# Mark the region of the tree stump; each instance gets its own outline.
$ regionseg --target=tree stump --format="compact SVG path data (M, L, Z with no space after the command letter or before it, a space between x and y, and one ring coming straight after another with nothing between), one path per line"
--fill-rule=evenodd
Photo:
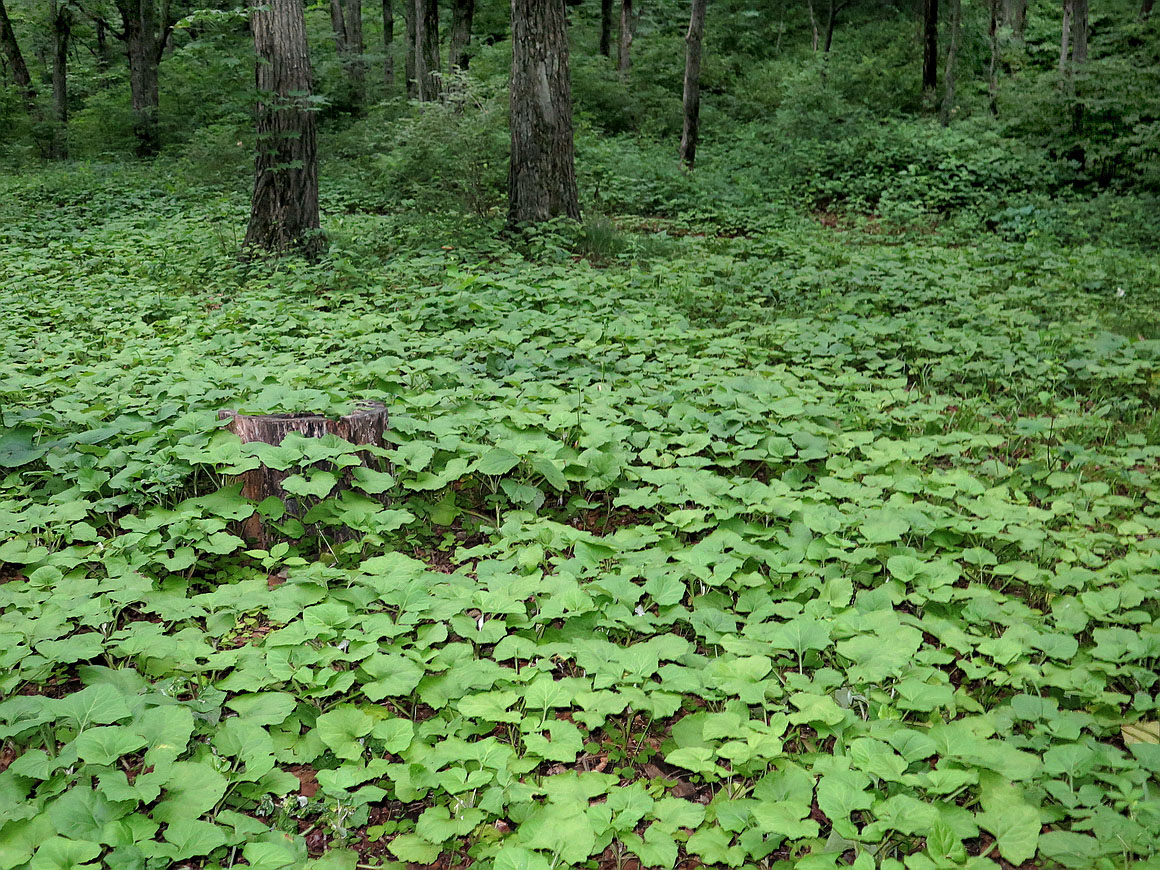
M354 413L335 419L313 414L246 415L230 410L219 410L218 418L231 420L227 428L245 443L256 441L278 446L289 433L296 432L312 439L332 434L352 444L382 447L388 423L386 406L377 402L359 403ZM286 505L286 516L300 518L305 512L296 498L285 493L282 487L283 480L298 472L294 469L283 471L262 466L242 474L242 495L256 503L274 495ZM271 536L256 511L243 525L242 534L266 548ZM373 468L370 457L363 455L360 460L364 467ZM348 471L340 477L339 487L349 483L350 475ZM345 537L341 530L338 537Z

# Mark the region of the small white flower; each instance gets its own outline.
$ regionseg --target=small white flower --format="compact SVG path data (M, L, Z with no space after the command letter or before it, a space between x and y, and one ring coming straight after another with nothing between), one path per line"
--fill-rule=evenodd
M1124 289L1121 287L1117 288L1116 295L1117 298L1123 298L1126 294Z
M635 615L640 616L645 615L645 610L643 605L638 604L635 609Z

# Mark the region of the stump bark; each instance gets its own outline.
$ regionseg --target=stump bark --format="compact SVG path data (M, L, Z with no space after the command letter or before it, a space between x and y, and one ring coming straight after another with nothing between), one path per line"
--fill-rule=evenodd
M219 411L219 419L230 419L229 429L245 443L256 441L278 446L289 433L296 432L312 439L332 434L352 444L384 447L384 433L388 426L388 415L385 405L375 402L360 403L354 413L335 419L313 414L246 415L230 410ZM273 495L286 505L286 516L300 518L305 512L296 498L284 492L282 485L286 478L298 472L294 469L282 471L264 465L243 474L242 496L258 503ZM270 531L263 525L261 517L256 513L243 523L242 534L265 548L271 540ZM373 468L372 457L362 455L361 462L364 467ZM348 470L340 479L339 488L349 484L350 475ZM349 530L339 530L337 538L349 537Z

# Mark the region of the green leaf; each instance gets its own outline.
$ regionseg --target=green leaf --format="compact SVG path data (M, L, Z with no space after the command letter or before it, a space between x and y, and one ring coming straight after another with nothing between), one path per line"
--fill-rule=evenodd
M976 814L977 823L996 837L999 851L1002 857L1017 866L1034 857L1037 850L1041 826L1040 812L1035 807L1024 804L1007 806L1000 811L988 811Z
M88 729L77 738L75 744L79 757L87 763L98 765L111 765L122 756L136 751L145 745L145 739L128 726L102 726Z
M52 709L57 717L71 721L81 730L95 724L110 724L129 717L131 712L124 698L116 688L107 684L96 684L55 702Z
M214 807L225 792L227 783L224 777L207 764L195 762L177 762L172 765L171 773L165 788L164 799L154 808L153 815L157 821L171 823L184 819L195 819Z
M188 819L180 819L168 824L164 834L165 839L175 847L175 851L169 856L171 860L179 861L191 857L207 855L226 843L225 831L212 823Z
M46 840L40 845L28 866L29 870L70 870L84 866L93 866L86 863L97 858L101 852L101 846L94 842L73 840L55 836Z
M375 722L371 716L352 705L342 705L318 717L316 726L319 737L340 759L357 759L362 757L364 750L362 740L372 732Z
M887 543L899 540L911 527L910 522L894 511L884 508L867 511L865 520L859 525L859 530L865 539L871 543Z
M518 456L510 451L496 446L481 456L476 465L476 471L491 476L497 476L505 474L519 464L520 460Z
M440 845L431 843L423 839L416 834L403 834L392 839L388 845L389 851L402 861L430 866L439 856L441 851Z

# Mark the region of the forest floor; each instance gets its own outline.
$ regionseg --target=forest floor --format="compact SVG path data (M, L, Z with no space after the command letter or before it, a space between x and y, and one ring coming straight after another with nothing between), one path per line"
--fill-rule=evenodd
M112 177L106 182L5 180L0 216L0 336L3 340L0 542L0 868L103 866L377 867L391 864L541 870L569 866L880 868L1160 866L1160 478L1160 262L1137 249L1054 244L786 212L740 228L628 216L579 242L562 230L504 240L489 223L463 230L424 216L330 215L331 254L319 264L237 262L244 198ZM357 462L354 446L332 439L254 448L222 430L218 409L340 413L364 398L388 404L389 448L343 492L333 469ZM283 542L256 550L234 534L253 509L233 481L259 461L296 472L287 484L318 525L356 531L346 544L311 536L271 502L258 507Z

